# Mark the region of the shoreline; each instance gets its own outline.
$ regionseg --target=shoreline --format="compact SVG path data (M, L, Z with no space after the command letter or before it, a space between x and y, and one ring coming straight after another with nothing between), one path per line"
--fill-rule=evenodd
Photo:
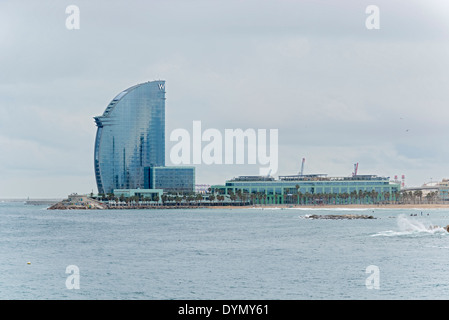
M223 209L243 208L246 209L449 209L449 204L377 204L373 205L361 204L334 205L303 205L281 204L276 205L256 205L234 206L214 206L200 207L200 208Z
M318 210L322 209L331 210L364 210L387 209L410 209L414 210L443 209L449 209L449 204L431 204L427 203L423 204L351 204L322 204L310 205L288 204L251 204L239 205L238 203L225 205L221 204L217 205L211 205L208 203L200 204L180 205L168 204L162 205L142 204L111 205L92 199L84 199L80 202L74 203L68 199L64 199L47 207L48 210L68 210L85 209L89 210L94 209L106 210L149 209L158 209L162 210L179 209L226 209L230 210L237 209L286 209L309 210ZM31 201L27 201L26 204L30 204Z

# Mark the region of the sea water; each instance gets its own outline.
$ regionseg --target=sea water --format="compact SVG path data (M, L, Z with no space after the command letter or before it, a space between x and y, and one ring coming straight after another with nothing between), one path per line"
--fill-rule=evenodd
M22 203L2 202L0 206L0 299L286 299L449 299L449 235L442 227L449 224L449 209L358 209L264 209L260 208L152 210L46 210L46 206L33 206ZM360 220L324 220L307 218L312 214L372 214L376 219ZM75 275L78 281L79 287L67 285ZM69 266L77 268L78 274L71 273Z

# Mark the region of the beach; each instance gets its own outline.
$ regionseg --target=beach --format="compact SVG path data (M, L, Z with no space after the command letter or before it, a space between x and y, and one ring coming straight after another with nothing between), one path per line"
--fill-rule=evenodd
M307 205L285 204L255 205L233 206L226 205L214 206L206 207L213 209L222 209L245 208L261 208L266 209L281 208L316 209L330 209L334 208L359 209L424 209L449 209L449 204L429 204L374 204L370 205L366 204L353 204L343 205L339 204L333 205Z

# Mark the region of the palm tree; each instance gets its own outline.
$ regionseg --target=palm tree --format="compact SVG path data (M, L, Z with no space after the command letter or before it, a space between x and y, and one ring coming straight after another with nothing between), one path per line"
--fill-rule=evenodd
M408 192L401 190L399 194L399 196L401 203L406 203L407 201L408 196Z
M282 191L284 191L282 195L282 197L285 204L287 201L287 197L289 190L289 188L286 188Z
M311 196L312 196L312 194L308 192L306 192L305 195L305 203L306 205L309 204Z
M296 189L296 194L298 195L298 203L299 205L299 200L300 196L299 195L302 193L298 190L300 190L300 185L298 184L297 183L295 187Z
M330 194L330 198L331 202L330 204L337 204L338 200L338 194L334 192Z
M434 202L436 202L438 195L438 191L433 191L435 192L431 192L431 200Z
M357 198L357 191L353 190L355 191L351 191L349 195L350 197L351 204L354 204L354 200L355 202Z
M383 193L383 197L385 202L388 203L390 202L390 194L388 191Z
M242 190L240 189L239 188L236 192L237 197L241 200L239 201L242 202L242 198L243 198L242 194Z
M245 206L247 202L250 198L250 196L249 192L244 192L243 195L243 199Z
M395 203L399 203L401 199L400 198L400 192L398 191L392 191L390 194L390 201L393 201Z
M234 203L234 205L237 198L236 194L232 193L232 190L230 196L230 201L231 199Z
M409 199L414 201L412 202L415 203L415 199L414 195L412 191L409 191L408 194Z
M250 196L251 202L251 204L254 205L254 201L256 197L257 196L253 193L252 192Z
M340 194L340 199L341 197L346 205L347 203L347 201L350 196L351 195L347 192L342 192L344 193Z
M322 196L323 200L323 204L328 204L330 198L328 193L323 193Z
M318 199L319 201L322 197L322 194L318 193L314 193L312 196L312 198L313 204L317 204L318 203Z
M168 195L167 194L163 194L161 197L161 200L163 205L167 202L168 198Z
M421 190L416 190L414 193L414 197L415 195L418 199L418 203L421 203L422 201L422 196L423 194Z
M364 199L365 195L364 191L360 189L357 194L359 200L359 204L362 204L362 200Z
M337 199L338 195L335 193L331 192L329 195L329 204L335 204L337 203Z
M189 206L190 206L192 201L194 201L195 197L191 194L190 195L189 194L187 198L188 202Z
M215 195L214 194L210 194L208 197L208 200L211 202L213 202L215 198Z
M258 204L261 205L263 204L263 193L261 192L257 192Z
M373 204L376 204L378 199L378 191L377 193L374 189L369 192L369 197L370 195Z
M302 203L302 201L303 195L301 191L297 191L297 194L298 202L297 202L298 204Z
M201 194L199 193L197 193L195 197L196 202L197 200L197 204L199 207L200 202L203 198Z

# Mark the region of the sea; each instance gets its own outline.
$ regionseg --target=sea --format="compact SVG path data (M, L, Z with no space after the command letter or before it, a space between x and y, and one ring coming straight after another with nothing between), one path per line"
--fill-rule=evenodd
M449 224L449 209L359 209L337 208L328 209L282 208L183 209L117 210L48 210L46 205L28 205L22 202L0 201L0 299L15 300L86 300L112 299L129 300L174 300L178 299L201 300L231 299L248 300L292 300L449 299L449 234L442 228ZM333 220L309 218L314 215L355 214L371 215L376 219Z

